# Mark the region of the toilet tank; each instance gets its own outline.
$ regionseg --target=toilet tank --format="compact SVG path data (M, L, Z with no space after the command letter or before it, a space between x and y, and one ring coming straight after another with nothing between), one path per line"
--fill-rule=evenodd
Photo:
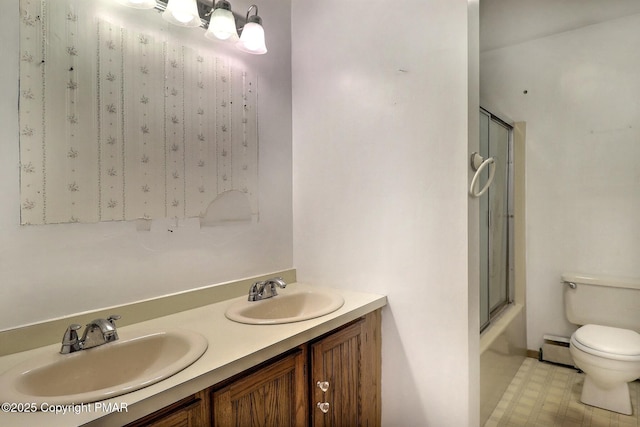
M565 314L570 323L578 325L595 324L629 329L640 332L640 279L636 279L606 276L598 276L582 274L567 273L562 275L564 294Z

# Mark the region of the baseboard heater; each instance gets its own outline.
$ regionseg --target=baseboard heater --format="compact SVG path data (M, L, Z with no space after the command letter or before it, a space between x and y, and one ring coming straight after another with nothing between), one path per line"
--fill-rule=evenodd
M566 337L555 336L551 335L543 335L544 341L539 353L539 360L568 366L575 367L569 348L570 344L570 339Z

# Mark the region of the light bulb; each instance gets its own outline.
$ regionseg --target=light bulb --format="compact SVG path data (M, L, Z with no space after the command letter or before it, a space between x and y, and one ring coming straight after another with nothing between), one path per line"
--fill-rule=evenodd
M169 0L166 8L162 15L163 19L175 25L189 27L196 27L200 26L201 22L198 12L196 0Z
M187 11L176 10L172 12L173 17L177 20L182 23L187 23L193 19L193 16L188 13Z
M138 9L153 9L156 5L156 0L115 0L119 3L125 6Z
M231 11L220 7L215 9L212 13L208 29L204 36L210 39L214 37L220 40L237 40L238 38L236 27L235 20Z
M267 49L265 43L265 36L263 27L258 22L248 22L244 27L239 41L237 45L239 49L248 53L257 54L263 54L267 52Z

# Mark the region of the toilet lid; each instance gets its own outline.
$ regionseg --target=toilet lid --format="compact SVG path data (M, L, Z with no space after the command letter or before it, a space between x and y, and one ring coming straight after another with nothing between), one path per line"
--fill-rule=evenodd
M585 346L601 352L618 355L631 356L640 356L640 334L631 330L598 325L585 325L578 329L574 334L574 339L579 343Z

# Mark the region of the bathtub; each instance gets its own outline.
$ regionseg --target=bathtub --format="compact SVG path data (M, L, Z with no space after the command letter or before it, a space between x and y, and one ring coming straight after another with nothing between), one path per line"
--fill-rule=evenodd
M491 325L481 333L480 342L480 416L482 426L490 416L527 355L526 342L526 327L525 310L523 304L510 304L496 319L492 320Z

